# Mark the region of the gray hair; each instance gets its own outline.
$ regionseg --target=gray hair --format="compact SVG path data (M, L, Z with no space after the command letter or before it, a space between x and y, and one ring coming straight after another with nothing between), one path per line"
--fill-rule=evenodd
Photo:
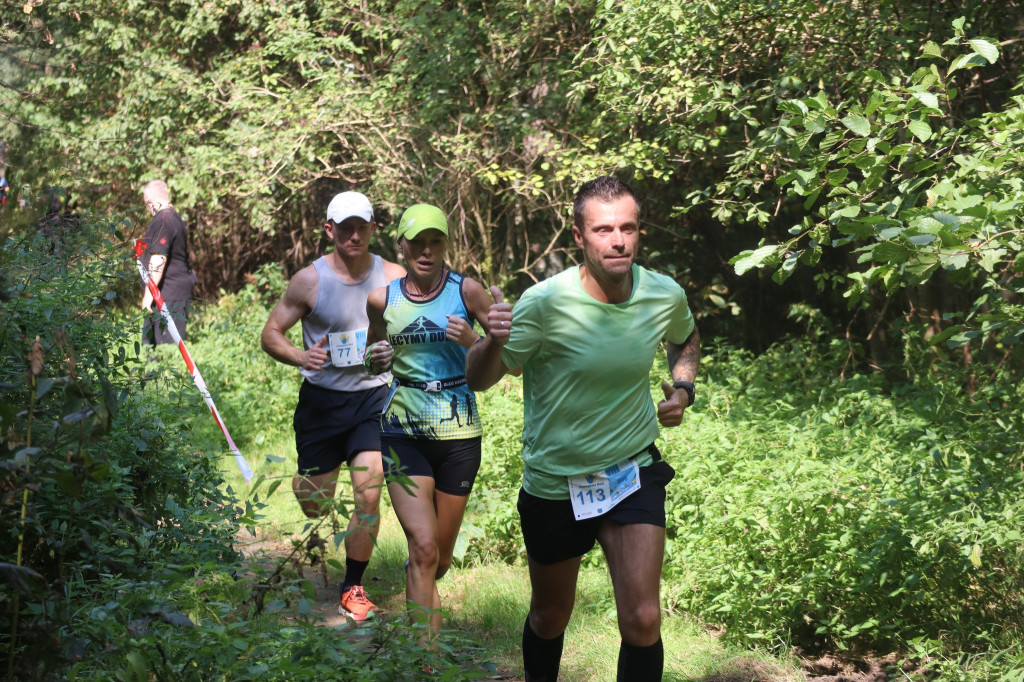
M156 209L171 204L169 190L167 185L163 180L155 179L148 182L143 188L142 194L145 200L152 203Z

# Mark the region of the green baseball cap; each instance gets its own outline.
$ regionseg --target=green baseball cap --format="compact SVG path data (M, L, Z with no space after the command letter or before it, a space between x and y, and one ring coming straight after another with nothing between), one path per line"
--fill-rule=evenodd
M427 204L417 204L408 208L402 215L396 235L396 239L406 238L413 239L421 232L428 229L436 229L442 232L447 239L449 234L447 222L445 215L438 207Z

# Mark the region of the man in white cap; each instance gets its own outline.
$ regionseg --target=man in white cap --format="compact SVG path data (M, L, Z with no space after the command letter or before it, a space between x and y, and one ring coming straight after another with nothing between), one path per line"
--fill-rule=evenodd
M390 373L371 373L371 369L389 369L391 348L385 343L376 345L364 362L367 326L366 301L370 292L405 274L404 268L368 251L376 226L370 201L360 192L346 192L336 195L329 204L324 229L335 249L295 274L279 302L275 305L261 334L261 348L278 361L298 367L304 378L293 420L298 458L298 472L293 481L293 490L306 517L316 518L331 510L341 465L346 462L350 470L355 508L345 537L346 571L340 590L339 612L361 622L376 608L362 590L362 577L371 556L379 524L379 503L383 480L378 419L386 399ZM303 348L296 348L285 333L301 320Z

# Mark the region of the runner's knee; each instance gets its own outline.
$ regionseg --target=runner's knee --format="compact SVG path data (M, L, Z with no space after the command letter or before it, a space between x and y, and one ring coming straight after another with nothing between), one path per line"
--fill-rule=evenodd
M648 646L656 642L660 636L661 612L658 602L640 601L627 605L620 605L618 611L620 633L624 641L634 646Z
M297 494L301 509L307 518L316 519L321 517L327 514L331 506L330 500L322 497L316 497L311 499L309 496L301 496Z
M293 481L293 492L304 514L309 518L318 518L329 512L333 502L333 488L321 488L304 476L294 476Z
M376 514L378 509L381 496L381 487L369 487L359 490L353 491L353 500L360 512L365 513Z
M531 604L529 617L531 627L538 636L544 639L552 639L564 633L572 613L572 602L567 609L562 604L539 604L535 602Z
M435 571L439 569L439 553L437 543L433 538L425 539L421 541L409 537L409 542L410 562L419 566L438 567Z

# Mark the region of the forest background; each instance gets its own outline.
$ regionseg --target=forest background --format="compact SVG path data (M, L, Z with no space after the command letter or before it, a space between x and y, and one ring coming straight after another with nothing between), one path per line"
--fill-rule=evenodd
M1020 503L1012 493L1022 474L1019 422L1024 255L1022 251L1023 3L817 2L441 2L28 2L0 9L0 132L11 190L3 221L8 301L2 337L13 363L4 384L6 451L5 527L25 529L29 492L102 478L95 462L44 474L44 450L31 442L34 409L17 398L72 400L77 411L91 408L98 439L123 429L124 405L144 381L123 330L78 340L84 349L120 348L121 392L111 389L111 355L94 366L91 390L73 369L41 393L42 373L22 375L28 343L41 334L41 352L67 351L85 313L112 320L132 309L137 285L115 248L145 229L139 192L145 180L163 176L190 228L201 297L211 304L248 292L259 301L320 251L323 207L335 192L355 188L373 197L385 229L374 249L391 256L391 219L413 201L436 202L452 216L451 265L512 295L573 261L569 203L580 181L610 171L633 183L643 199L643 262L684 284L715 361L738 376L764 371L722 399L766 401L763 418L796 425L813 415L837 428L880 419L888 400L917 400L917 418L888 435L911 458L892 492L866 502L865 536L821 533L794 536L793 552L851 553L863 562L839 592L868 595L854 608L832 593L843 563L785 571L755 566L756 543L747 547L752 572L720 577L678 598L708 623L774 642L922 651L918 661L939 654L970 669L955 652L1006 652L1021 624ZM782 542L767 518L793 509L793 499L706 537L716 552L741 550L759 527L767 544ZM122 462L134 507L165 510L165 486L148 492L130 462ZM67 261L47 279L32 255L39 244ZM695 495L675 508L693 524L711 523ZM923 598L918 568L939 571L943 589ZM807 509L825 509L818 523L835 523L836 502L811 497ZM61 328L45 297L56 296L71 313ZM882 456L839 439L835 454ZM64 568L36 569L51 592ZM58 418L50 443L58 455L67 413ZM99 287L83 305L69 302L86 290L78 275ZM757 588L738 601L707 595L736 594L743 583ZM945 602L954 610L940 617L923 607ZM754 601L766 608L758 625L749 623ZM88 266L70 255L74 246L90 254ZM12 541L21 567L24 532ZM778 394L754 379L776 379ZM21 593L13 576L4 596Z

